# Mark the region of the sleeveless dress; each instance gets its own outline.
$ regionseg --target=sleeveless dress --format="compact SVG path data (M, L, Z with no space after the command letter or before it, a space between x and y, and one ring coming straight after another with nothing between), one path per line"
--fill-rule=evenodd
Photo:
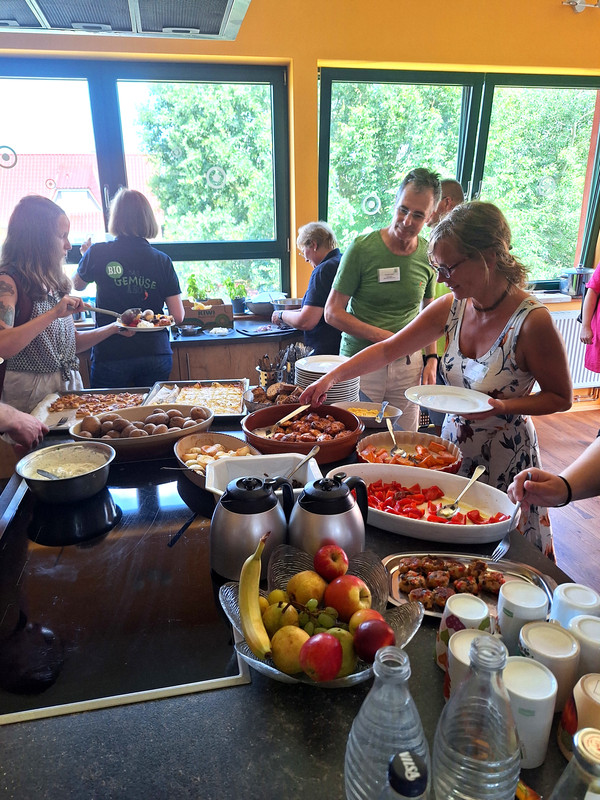
M505 492L517 473L530 467L541 467L541 463L536 431L530 416L520 415L500 415L481 420L473 420L454 414L447 414L442 427L442 436L454 443L461 449L463 456L460 474L470 476L477 465L483 464L488 469L479 480ZM460 333L466 301L453 301L446 325L446 348L441 361L441 371L447 385L477 390L495 398L521 397L529 394L535 381L534 376L518 368L515 356L517 340L523 321L531 311L544 306L532 296L521 302L488 352L475 360L461 354L459 345ZM533 506L527 511L522 507L519 531L548 557L555 560L550 522L547 509Z

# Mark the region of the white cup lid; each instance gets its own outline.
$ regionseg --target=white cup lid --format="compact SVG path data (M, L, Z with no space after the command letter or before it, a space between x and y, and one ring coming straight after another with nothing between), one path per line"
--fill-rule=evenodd
M579 615L572 618L568 624L568 629L572 631L576 637L590 643L597 644L600 648L600 617L589 615Z
M581 608L583 614L588 610L600 608L600 595L593 589L582 584L568 583L558 585L554 592L554 596L559 602L562 598L569 604L574 607Z
M548 600L546 593L542 588L526 581L515 580L511 580L506 582L501 586L500 591L505 600L519 607L534 608L544 607Z
M544 699L557 692L557 682L555 676L547 667L532 659L519 656L510 656L507 661L503 674L503 678L506 688L512 694L531 699Z
M450 612L463 619L476 621L489 614L489 608L483 600L476 596L466 593L452 595L446 602L446 607Z
M571 633L555 623L539 621L527 623L521 630L521 637L524 643L529 649L550 657L561 658L569 658L579 653L579 644L576 638Z

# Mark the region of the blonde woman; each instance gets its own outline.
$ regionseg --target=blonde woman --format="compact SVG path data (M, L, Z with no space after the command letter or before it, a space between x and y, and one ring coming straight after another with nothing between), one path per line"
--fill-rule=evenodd
M81 292L90 282L95 282L97 287L96 302L99 307L121 313L129 308L149 309L161 314L165 305L177 324L183 322L184 312L179 282L171 260L168 256L150 245L147 240L157 237L159 228L150 204L144 195L138 191L122 188L117 192L110 206L109 232L116 237L114 241L98 243L88 248L82 247L83 256L74 279L74 287ZM92 350L91 388L107 388L145 386L168 379L172 366L172 350L167 329L146 335L138 334L122 342L117 349L108 342L99 344ZM109 318L97 313L97 325Z

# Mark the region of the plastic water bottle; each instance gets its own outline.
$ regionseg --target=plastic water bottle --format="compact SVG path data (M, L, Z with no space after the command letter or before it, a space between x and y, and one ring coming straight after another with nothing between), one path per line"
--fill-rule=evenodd
M407 750L398 753L390 759L388 770L388 783L379 796L379 800L429 800L429 775L426 761L413 751Z
M597 800L600 796L600 730L589 728L584 728L575 733L573 740L573 756L550 796L549 800Z
M345 787L347 800L377 800L387 781L389 761L397 752L412 750L426 762L429 772L429 750L417 709L408 687L408 679L410 675L410 665L408 657L402 649L391 646L377 650L374 665L374 683L354 721L347 742L345 762Z
M442 711L434 739L432 783L437 800L514 800L520 769L520 753L517 734L508 694L502 680L502 671L506 662L506 652L502 645L492 637L478 637L473 641L470 651L471 674L458 688Z

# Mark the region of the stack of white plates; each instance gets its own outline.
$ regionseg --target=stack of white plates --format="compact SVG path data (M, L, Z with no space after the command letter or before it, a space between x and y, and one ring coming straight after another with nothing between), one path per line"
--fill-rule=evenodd
M295 383L303 389L342 363L348 360L347 356L333 355L316 355L306 357L298 360L295 365ZM359 377L339 382L330 389L326 396L326 400L328 404L347 401L355 401L359 400L360 380Z

